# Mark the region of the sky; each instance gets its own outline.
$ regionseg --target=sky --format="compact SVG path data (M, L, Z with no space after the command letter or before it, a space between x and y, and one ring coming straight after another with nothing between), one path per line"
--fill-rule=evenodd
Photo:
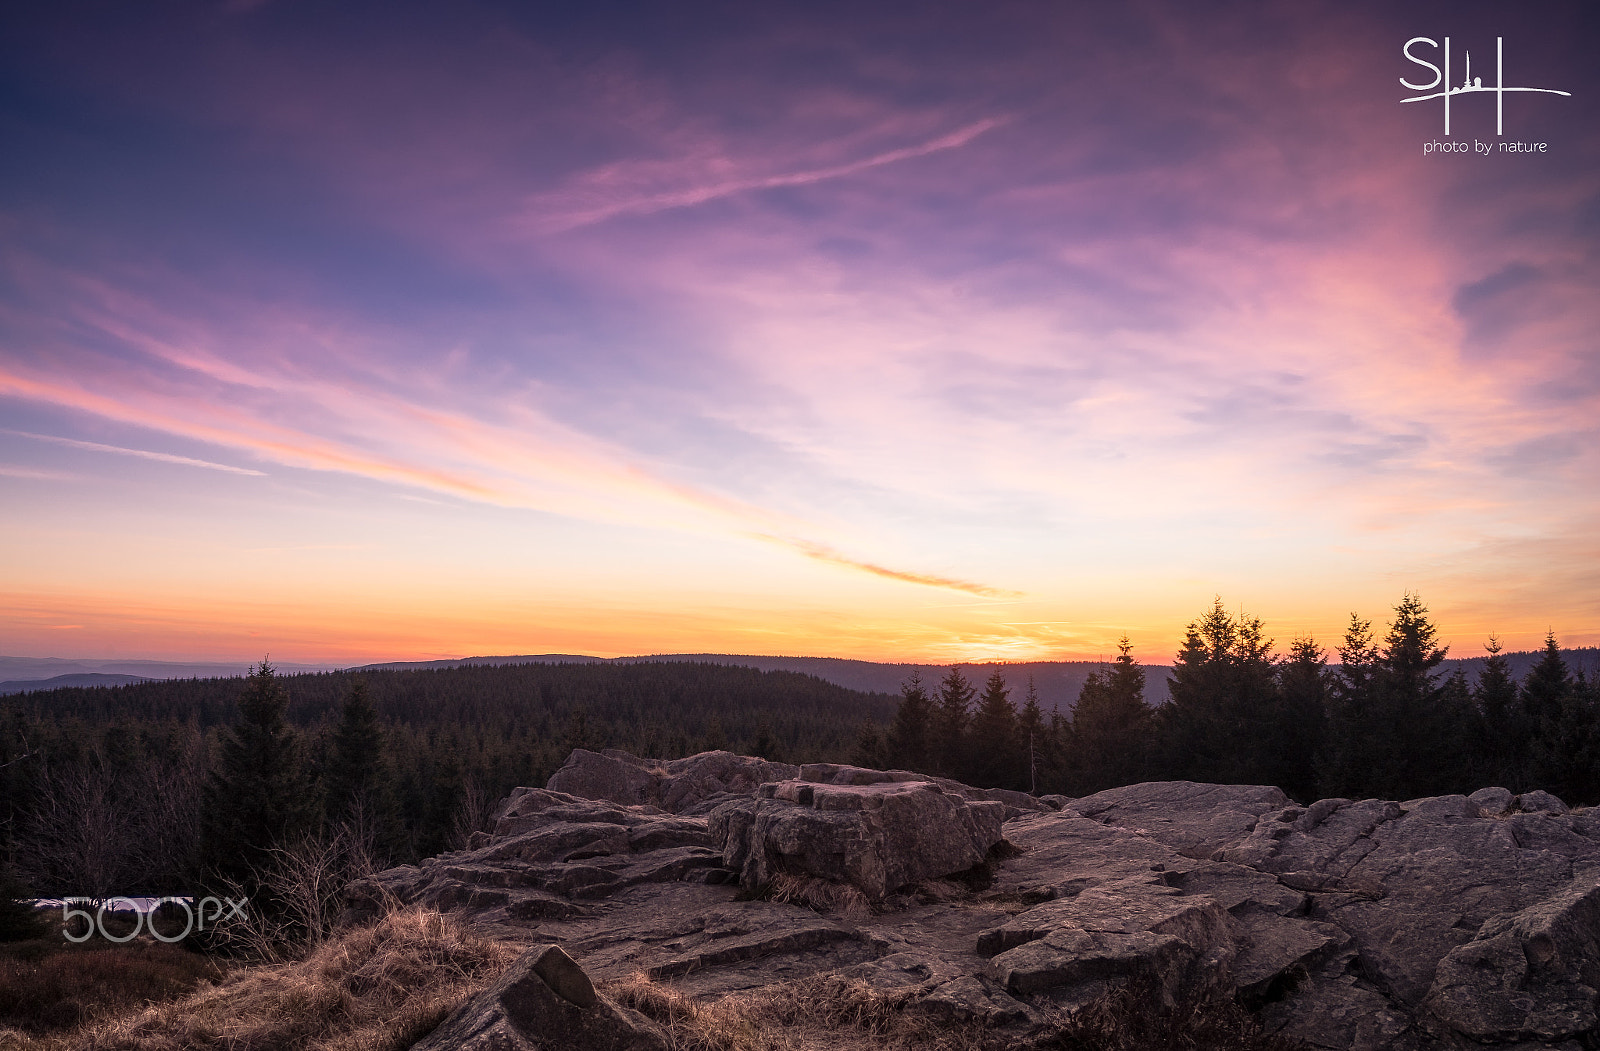
M174 2L157 5L9 5L0 17L0 653L36 656L353 662L507 653L725 652L940 661L1097 659L1127 634L1138 658L1161 664L1214 599L1264 621L1270 636L1336 644L1354 612L1381 624L1406 592L1419 593L1456 657L1477 655L1491 633L1509 648L1600 644L1600 14L1586 3L392 3ZM1448 36L1453 87L1477 78L1523 91L1471 93L1424 100Z

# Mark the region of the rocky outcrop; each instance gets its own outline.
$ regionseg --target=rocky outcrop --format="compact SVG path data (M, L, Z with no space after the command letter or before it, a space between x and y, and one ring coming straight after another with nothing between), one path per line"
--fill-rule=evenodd
M1524 1050L1600 1045L1600 816L1536 791L1517 796L1503 789L1404 801L1330 799L1299 807L1273 788L1166 782L1128 786L1076 800L1015 798L904 772L829 765L789 767L717 752L664 764L615 753L577 753L547 789L518 789L503 803L494 826L467 850L383 873L350 889L353 915L389 897L462 909L493 934L525 943L557 943L600 980L642 972L694 996L713 997L825 971L846 973L930 1016L1029 1030L1048 1007L1069 1009L1134 979L1170 999L1198 990L1233 991L1270 1029L1318 1048L1417 1051L1499 1046ZM869 916L748 898L782 873L853 887L873 903ZM960 885L941 880L988 859Z
M726 803L710 814L709 831L721 850L724 863L738 871L745 886L761 887L781 874L816 877L853 886L875 901L908 884L962 872L982 862L1000 839L1005 805L994 801L972 802L927 781L889 781L867 784L822 784L792 780L761 786L757 798Z
M421 863L387 870L351 885L344 894L352 919L374 912L386 901L479 911L502 907L513 919L560 919L588 914L584 901L607 897L622 888L638 884L678 881L725 883L737 878L725 867L702 818L674 816L652 807L628 807L543 789L518 788L501 805L494 833L475 838L476 849L444 854Z
M528 951L488 990L468 1002L414 1047L414 1051L668 1051L668 1039L654 1024L635 1012L621 1008L599 995L585 972L559 947L547 944Z
M759 784L798 777L799 768L790 764L776 763L757 757L739 756L726 751L705 752L682 759L668 761L644 759L613 748L598 753L578 748L549 780L548 789L587 798L607 800L624 805L650 805L672 813L703 812L720 800L752 793Z

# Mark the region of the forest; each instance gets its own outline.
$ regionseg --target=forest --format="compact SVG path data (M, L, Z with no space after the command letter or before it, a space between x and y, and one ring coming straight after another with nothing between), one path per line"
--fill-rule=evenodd
M1420 598L1407 594L1381 632L1356 616L1332 655L1312 639L1295 639L1281 655L1259 619L1229 612L1219 600L1186 628L1164 704L1146 702L1144 669L1124 638L1119 658L1088 678L1071 710L1043 709L1034 690L1013 691L998 671L979 684L953 666L936 683L908 678L898 696L856 692L806 674L700 663L470 665L445 669L279 675L266 660L247 678L148 682L125 686L38 691L9 698L0 710L0 863L42 895L170 894L261 868L278 844L352 837L379 863L409 862L463 846L510 787L543 784L574 748L621 748L639 755L669 759L716 747L792 762L831 761L932 773L983 786L1076 796L1145 779L1274 784L1301 802L1331 796L1403 799L1499 785L1518 792L1542 787L1574 805L1600 803L1600 683L1570 667L1553 635L1521 679L1495 641L1474 682L1460 665L1445 673L1446 652Z

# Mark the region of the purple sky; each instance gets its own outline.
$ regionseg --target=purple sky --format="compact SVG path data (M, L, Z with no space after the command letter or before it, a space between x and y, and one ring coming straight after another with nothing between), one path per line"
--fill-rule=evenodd
M1335 640L1353 609L1379 621L1407 589L1420 592L1462 657L1495 631L1511 646L1600 643L1600 227L1599 16L1586 4L328 5L269 3L55 6L0 15L0 590L0 650L37 655L356 659L562 650L612 654L690 650L949 659L1094 657L1128 631L1145 659L1164 660L1214 595L1265 618L1272 634ZM1426 70L1401 55L1408 38L1449 36L1453 72L1494 80L1495 37L1503 37L1506 83L1571 93L1507 95L1502 139L1489 93L1455 97L1452 137L1494 153L1423 153L1443 132L1440 103L1400 104ZM1545 142L1544 153L1500 153L1499 142Z

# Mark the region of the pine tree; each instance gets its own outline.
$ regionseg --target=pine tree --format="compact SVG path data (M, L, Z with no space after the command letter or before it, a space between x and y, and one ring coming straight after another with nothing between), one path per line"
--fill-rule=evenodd
M1521 704L1517 684L1510 670L1509 660L1501 655L1502 646L1497 638L1491 634L1485 646L1489 655L1473 689L1473 701L1484 732L1478 750L1483 778L1487 784L1505 787L1517 794L1532 787L1527 778L1535 727Z
M1541 658L1524 680L1520 692L1521 702L1536 730L1529 763L1532 786L1546 789L1571 804L1586 804L1600 794L1600 713L1586 679L1572 677L1553 633L1548 635Z
M913 672L912 676L902 686L902 697L889 732L889 762L892 766L918 772L932 772L932 730L933 710L932 703L917 673Z
M719 751L726 750L728 746L728 738L720 719L717 715L713 713L707 722L705 734L702 744L702 751Z
M1296 639L1291 645L1288 658L1278 666L1278 686L1283 720L1277 776L1271 781L1295 799L1310 802L1316 795L1316 762L1325 742L1329 693L1326 655L1313 638Z
M354 678L340 708L340 719L331 741L324 792L324 818L330 828L347 828L381 858L394 859L402 849L399 812L385 736L363 678Z
M973 784L980 787L1018 788L1023 779L1023 762L1017 742L1017 714L1009 698L1009 691L1003 676L997 668L987 680L971 722L969 766Z
M1082 795L1142 781L1149 765L1153 717L1151 708L1144 699L1145 671L1131 656L1131 643L1126 635L1118 643L1120 654L1110 670L1091 674L1081 690L1071 721L1068 794Z
M967 734L975 691L958 666L952 666L941 683L934 718L935 772L942 776L964 781L970 776Z
M853 765L870 769L887 769L892 765L889 743L881 727L869 721L864 721L859 728L850 760Z
M1030 674L1023 708L1018 717L1018 744L1025 758L1024 789L1033 794L1039 794L1039 774L1044 764L1046 748L1046 725L1038 699L1034 681Z
M1259 618L1230 615L1218 597L1209 611L1187 626L1184 644L1177 655L1169 688L1170 700L1158 713L1165 769L1186 779L1227 783L1272 783L1281 771L1279 759L1287 731L1276 679L1276 660L1271 656L1272 640L1265 637Z
M301 770L296 737L284 718L289 696L266 659L248 675L238 703L239 721L222 736L218 764L207 786L204 816L204 856L211 867L226 876L247 879L264 867L272 852L310 831L309 791Z
M1370 622L1354 612L1338 651L1341 659L1337 674L1332 678L1328 708L1328 731L1318 772L1319 796L1362 798L1366 781L1368 736L1373 731L1378 703L1379 652L1375 644Z
M1548 728L1559 718L1564 702L1572 687L1570 674L1555 637L1552 631L1547 636L1540 659L1524 679L1519 692L1523 708L1533 723L1536 733L1542 736L1548 732Z
M1443 793L1466 786L1457 784L1462 758L1457 747L1457 724L1450 718L1444 686L1435 681L1434 671L1445 658L1449 648L1436 646L1437 629L1427 617L1428 611L1416 594L1407 593L1395 610L1395 618L1386 637L1381 659L1385 724L1389 732L1379 750L1374 784L1386 798L1401 799Z
M1322 794L1330 796L1378 796L1397 800L1465 789L1466 761L1460 714L1452 710L1452 698L1435 678L1435 669L1445 658L1448 649L1436 645L1437 631L1418 595L1407 593L1395 608L1395 615L1381 647L1374 646L1369 623L1354 617L1341 654L1343 661L1331 711L1328 757Z
M752 754L766 759L772 762L783 762L783 749L781 743L772 729L768 720L764 717L758 722L757 733L752 745Z

